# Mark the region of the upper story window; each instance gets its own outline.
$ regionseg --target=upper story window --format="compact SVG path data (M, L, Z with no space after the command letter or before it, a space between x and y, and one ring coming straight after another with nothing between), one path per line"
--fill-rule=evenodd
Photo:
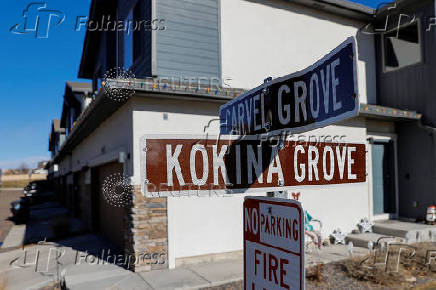
M387 72L399 69L411 65L422 62L421 43L419 20L412 23L393 30L383 34L383 44L384 66L384 71Z
M132 66L133 62L133 31L131 31L133 23L133 9L132 9L129 14L127 18L127 23L130 24L128 29L125 30L124 35L124 69L127 70Z
M144 25L145 21L143 15L142 17L144 8L143 5L144 1L137 0L132 7L124 21L126 26L123 35L123 39L122 43L123 47L123 65L125 70L131 69L132 65L137 61L140 56L138 52L138 46L140 45L140 40L144 31ZM141 51L140 47L139 51Z
M68 135L70 134L73 128L73 125L76 119L76 115L75 110L74 108L70 108L67 119L67 124L66 128L67 134Z

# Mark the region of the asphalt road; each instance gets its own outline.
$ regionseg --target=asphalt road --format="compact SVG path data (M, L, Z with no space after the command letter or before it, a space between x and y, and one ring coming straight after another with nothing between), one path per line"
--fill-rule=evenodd
M13 224L13 223L8 220L9 216L11 215L10 208L10 203L15 200L19 199L23 194L23 190L1 190L0 188L0 241L2 244L4 240L9 231Z

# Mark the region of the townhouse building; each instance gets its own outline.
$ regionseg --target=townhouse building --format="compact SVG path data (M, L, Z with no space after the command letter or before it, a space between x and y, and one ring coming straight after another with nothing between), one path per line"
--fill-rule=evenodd
M423 116L420 123L405 123L397 124L395 132L398 138L397 142L398 150L397 154L398 162L398 200L400 216L412 218L420 218L426 207L436 202L436 187L435 136L436 118L434 112L436 105L434 98L436 89L434 78L436 71L436 56L432 53L436 47L436 31L435 22L436 18L435 1L397 1L396 5L383 7L376 16L373 25L377 33L374 34L375 40L377 87L377 104L390 107L420 112Z
M411 70L417 59L398 59L386 54L416 49L416 41L408 37L400 42L390 36L390 29L379 33L374 28L381 23L388 10L377 11L343 0L266 1L248 0L162 0L112 1L92 0L88 23L100 22L102 18L134 23L148 20L148 28L132 30L90 29L86 33L78 77L93 81L89 105L77 115L62 116L66 137L59 150L52 150L54 156L50 164L58 167L59 190L74 214L84 220L90 229L99 232L128 254L165 253L165 264L135 264L136 271L178 267L182 264L240 255L242 248L242 212L243 194L224 197L171 197L147 198L141 195L140 139L147 134L219 134L218 108L245 90L258 86L266 77L279 77L305 68L321 58L350 36L355 38L357 45L360 112L357 117L304 134L303 138L326 136L341 136L342 141L367 144L367 181L363 183L321 186L306 186L296 187L304 208L324 223L323 236L327 237L336 228L349 233L361 219L416 218L425 214L425 206L436 199L432 191L433 181L423 179L418 173L434 174L434 141L429 142L430 111L426 110L425 99L412 101L414 107L398 97L408 90L395 88L395 82L407 87L407 77L400 75L402 70ZM105 181L126 176L133 188L131 205L124 207L112 207L105 196ZM128 97L121 100L112 98L105 87L108 71L130 70L127 82L133 84ZM420 65L431 68L430 46L421 45L434 40L419 27L419 49L427 58L419 58ZM403 0L401 6L416 11L413 1ZM418 157L416 152L427 152L432 158ZM72 106L69 102L63 111L71 113ZM412 211L408 203L413 199L416 203ZM420 96L430 99L431 91ZM429 6L434 7L434 1L427 1ZM417 76L412 76L415 82L420 82ZM414 94L403 96L408 100ZM415 192L418 185L422 192Z

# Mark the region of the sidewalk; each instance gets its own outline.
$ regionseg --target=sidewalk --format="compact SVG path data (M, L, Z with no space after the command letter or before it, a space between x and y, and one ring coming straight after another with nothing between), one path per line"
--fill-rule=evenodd
M199 264L171 270L163 270L140 273L134 273L114 264L92 264L93 258L89 258L86 264L80 257L86 256L86 252L77 250L77 244L85 244L95 246L101 246L102 240L94 235L86 235L69 239L55 244L37 245L5 252L0 255L0 285L4 280L7 284L7 289L38 289L49 284L63 271L65 271L66 286L70 289L179 289L197 289L225 284L242 280L243 272L243 265L242 260L231 260L207 264ZM55 260L53 260L55 250L63 253L58 260L61 264L57 270ZM28 261L23 261L26 255ZM38 262L35 262L38 254ZM65 246L70 243L71 247Z
M0 257L0 284L7 283L7 289L39 289L50 284L64 272L67 288L73 289L199 289L243 281L243 260L240 258L209 263L188 265L174 269L139 273L134 273L116 264L105 262L105 258L100 259L102 251L110 249L114 255L113 247L108 241L95 234L85 234L79 235L52 243L46 242L26 246L22 248L23 243L42 241L46 238L50 239L53 234L47 223L55 217L62 216L66 214L57 203L46 203L41 205L35 206L31 208L31 220L27 226L19 225L14 225L5 240ZM350 254L347 246L341 245L333 245L323 248L318 252L315 248L312 253L306 253L305 266L309 267L316 264L333 262L349 258ZM368 253L367 249L354 247L353 255L364 255ZM80 226L76 226L72 223L73 228L77 228L76 233L80 233ZM56 264L56 252L60 255L57 260Z
M239 259L240 260L229 260L212 263L192 265L174 269L172 270L164 270L142 273L140 275L152 289L199 289L207 287L212 287L239 281L243 280L243 261Z
M87 256L86 251L96 253L95 249L104 249L108 247L105 241L96 235L89 234L75 237L54 243L30 246L5 252L0 255L0 282L7 281L7 289L38 289L47 285L64 270L68 289L186 289L201 289L241 281L243 277L243 259L221 261L212 263L191 265L169 270L162 270L139 273L134 273L114 264L95 263L95 256L89 255L86 261L81 257ZM346 259L349 255L347 246L340 245L323 248L320 253L306 253L306 267L321 262L326 263ZM54 257L55 250L61 253L59 270L57 269L55 261L50 259ZM362 255L369 251L362 248L354 248L354 255ZM38 252L39 254L38 266L34 263ZM24 261L24 253L26 253L27 261Z
M1 248L1 249L14 248L20 247L23 245L26 229L26 225L13 225L5 239Z

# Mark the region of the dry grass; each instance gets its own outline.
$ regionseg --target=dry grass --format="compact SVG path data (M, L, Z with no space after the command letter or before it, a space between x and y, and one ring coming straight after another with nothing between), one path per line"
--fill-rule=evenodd
M324 282L323 273L324 264L319 264L314 266L306 268L306 279L310 281L319 282Z
M3 181L1 185L0 184L1 188L23 188L31 181L27 180L11 180L9 181Z
M46 174L32 174L30 180L28 174L15 174L13 175L2 175L1 178L2 182L6 181L21 180L28 180L26 181L33 180L41 180L46 179Z
M401 287L413 281L418 277L423 277L431 279L436 279L436 265L428 265L426 259L428 250L436 250L436 245L431 243L423 243L419 244L415 244L416 250L415 254L412 256L413 251L405 252L401 253L400 262L397 269L397 263L395 262L399 256L394 254L389 257L392 258L391 263L386 266L384 263L385 252L381 252L377 259L376 263L374 263L375 258L373 253L363 258L358 258L347 260L343 265L345 272L351 277L358 280L371 282L380 285L391 287Z
M42 180L46 179L46 175L44 174L33 174L30 179L27 174L20 174L18 175L2 175L1 178L2 183L1 181L0 187L5 188L24 188L29 182L38 180Z
M54 282L48 285L38 289L39 290L62 290L62 288L58 285L59 284Z
M436 289L436 281L434 281L427 283L427 284L411 288L414 290L432 290Z

